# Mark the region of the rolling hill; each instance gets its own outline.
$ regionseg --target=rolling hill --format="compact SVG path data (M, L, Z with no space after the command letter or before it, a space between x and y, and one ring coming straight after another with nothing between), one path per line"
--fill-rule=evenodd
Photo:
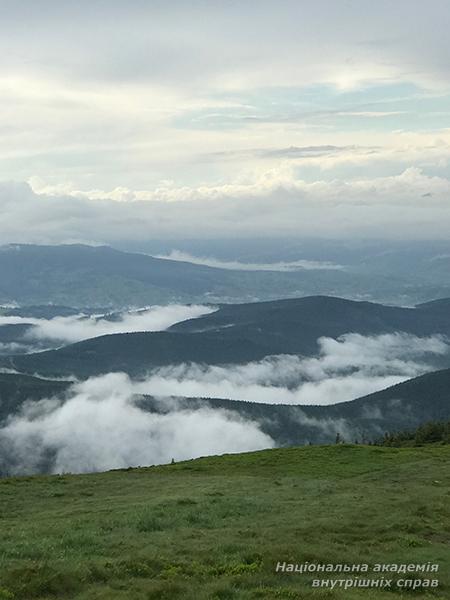
M53 350L31 354L0 357L0 368L17 371L0 373L0 420L4 422L10 416L19 412L24 403L58 396L64 403L71 381L51 381L61 377L82 379L113 372L125 372L135 379L148 374L152 368L191 362L213 365L238 365L276 354L317 355L318 339L323 336L335 339L347 332L369 335L404 332L420 336L435 334L450 335L450 315L444 310L442 301L411 309L320 296L266 302L219 306L217 312L176 324L167 331L106 335ZM388 432L414 428L429 420L450 419L450 368L427 374L364 397L326 406L265 404L224 398L182 398L163 400L146 395L136 396L133 401L142 410L155 413L205 409L226 411L235 419L245 419L272 438L277 446L329 443L338 435L349 441L374 440ZM449 365L449 354L429 358L428 368ZM1 473L8 473L11 455L6 445L2 450ZM11 329L5 325L4 340L12 339ZM51 455L48 462L41 463L44 471L51 469Z
M235 364L257 360L269 355L284 354L314 355L318 350L317 339L323 336L335 338L349 332L365 335L400 332L423 336L434 334L450 335L450 313L437 308L415 309L386 306L367 302L358 302L336 298L319 296L266 302L220 306L218 311L209 315L180 323L163 332L145 332L109 335L91 339L55 350L20 356L1 357L0 366L31 374L36 373L50 377L74 375L83 378L113 371L123 371L132 376L142 376L154 367L180 363ZM448 356L433 358L435 369L449 365Z
M69 385L67 382L62 381L46 380L30 376L12 373L0 373L0 421L4 421L8 416L18 412L25 401L36 401L58 395L63 394Z
M424 311L429 312L436 314L442 313L443 314L448 314L450 311L450 298L440 298L442 299L433 300L425 303L417 304L416 308Z
M21 323L17 324L5 324L0 327L0 343L11 343L16 342L20 339L31 329L32 325L27 323Z

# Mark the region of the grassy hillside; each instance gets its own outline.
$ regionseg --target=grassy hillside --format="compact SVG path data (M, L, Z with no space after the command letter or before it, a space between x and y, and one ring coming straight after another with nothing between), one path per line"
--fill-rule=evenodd
M109 335L87 340L55 350L10 358L2 358L0 364L27 373L38 373L48 376L75 375L81 378L113 371L123 371L133 376L145 375L151 367L188 362L197 362L209 364L234 364L256 360L272 354L295 354L312 355L318 352L318 338L325 336L335 338L349 332L365 335L399 332L404 332L420 336L435 334L450 335L450 314L437 309L436 313L431 309L426 310L392 307L366 302L357 302L334 297L316 296L276 301L230 305L222 305L216 313L177 324L164 332L144 332ZM449 365L449 356L432 357L434 368L443 368Z
M0 598L22 600L65 598L73 600L256 599L305 599L366 600L416 597L441 599L449 597L450 585L450 490L450 447L390 448L339 446L294 448L206 458L171 465L79 476L69 475L7 479L0 481L0 501L1 511ZM275 573L277 561L292 563L367 563L371 568L378 563L416 564L439 563L439 573L406 574L407 579L440 578L438 591L396 594L383 589L312 590L313 573ZM325 573L320 578L348 579L348 573ZM394 580L405 579L405 574L377 575Z

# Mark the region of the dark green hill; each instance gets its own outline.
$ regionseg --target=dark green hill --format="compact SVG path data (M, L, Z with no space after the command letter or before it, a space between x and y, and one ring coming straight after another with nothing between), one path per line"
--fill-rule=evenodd
M35 401L61 394L67 389L69 383L61 381L51 381L25 375L9 373L0 373L0 422L12 414L17 412L25 401Z
M132 376L143 376L152 368L182 362L195 362L215 364L247 361L260 358L270 353L270 348L261 346L249 339L239 338L224 340L213 334L195 334L186 335L178 333L160 332L141 332L103 336L77 343L58 349L33 354L1 358L0 365L29 373L38 373L49 377L74 375L81 378L122 370Z
M431 312L437 314L440 312L447 315L450 311L450 298L444 298L440 299L434 300L424 303L419 304L415 307L424 311Z
M437 333L450 334L450 312L443 311L439 302L434 308L434 303L426 310L390 306L364 301L357 301L327 296L311 296L309 297L234 305L222 305L219 311L194 319L175 324L170 330L179 332L220 331L222 335L234 336L235 331L251 332L254 337L259 333L263 336L280 336L285 340L302 337L303 343L305 339L316 341L317 337L324 335L335 338L347 332L356 332L364 335L402 331L421 336Z
M27 323L21 323L17 324L5 324L0 327L0 343L10 343L19 341L33 326Z
M266 355L283 354L314 355L318 350L317 339L323 336L336 338L345 333L351 332L367 335L401 332L422 336L437 334L450 335L450 312L404 308L320 296L249 304L222 305L218 311L210 315L178 324L165 332L144 332L103 336L81 342L56 350L27 355L1 359L0 365L30 373L39 373L47 376L74 375L82 377L115 371L123 371L133 376L145 375L152 367L187 362L214 364L235 364L261 359ZM449 365L449 357L439 357L433 364L436 369Z
M392 425L387 429L392 430L398 429L400 422L407 423L406 427L415 427L417 423L427 420L447 420L450 415L450 368L425 374L353 401L333 405L328 407L330 416L339 414L348 417L359 413L361 417L365 415L368 420L377 421L377 410L381 412L381 419L390 410L392 415L396 415L396 419L391 419Z

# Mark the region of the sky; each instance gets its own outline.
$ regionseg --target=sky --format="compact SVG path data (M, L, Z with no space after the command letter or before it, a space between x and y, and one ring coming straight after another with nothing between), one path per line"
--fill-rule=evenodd
M199 237L314 234L325 237L446 238L450 225L450 39L447 32L450 13L449 0L341 0L219 1L87 0L75 3L70 0L0 0L0 242L112 242L132 237Z

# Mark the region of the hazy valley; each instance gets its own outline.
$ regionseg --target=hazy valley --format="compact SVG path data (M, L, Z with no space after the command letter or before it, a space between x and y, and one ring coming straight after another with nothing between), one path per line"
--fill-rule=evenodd
M281 446L333 443L337 438L351 442L375 442L387 432L413 429L427 422L449 419L448 385L450 378L450 301L445 298L408 307L323 295L250 302L238 290L248 276L258 285L270 285L272 295L292 295L285 281L308 282L318 274L330 287L342 273L340 269L296 267L294 271L245 271L214 267L121 252L105 247L70 246L56 247L14 246L0 251L3 273L1 292L7 300L0 313L0 415L1 473L79 472L166 462L203 455ZM239 296L239 303L213 301L220 284ZM111 289L120 283L121 293L116 296ZM269 281L273 277L280 278L276 287ZM142 286L136 295L136 281Z

